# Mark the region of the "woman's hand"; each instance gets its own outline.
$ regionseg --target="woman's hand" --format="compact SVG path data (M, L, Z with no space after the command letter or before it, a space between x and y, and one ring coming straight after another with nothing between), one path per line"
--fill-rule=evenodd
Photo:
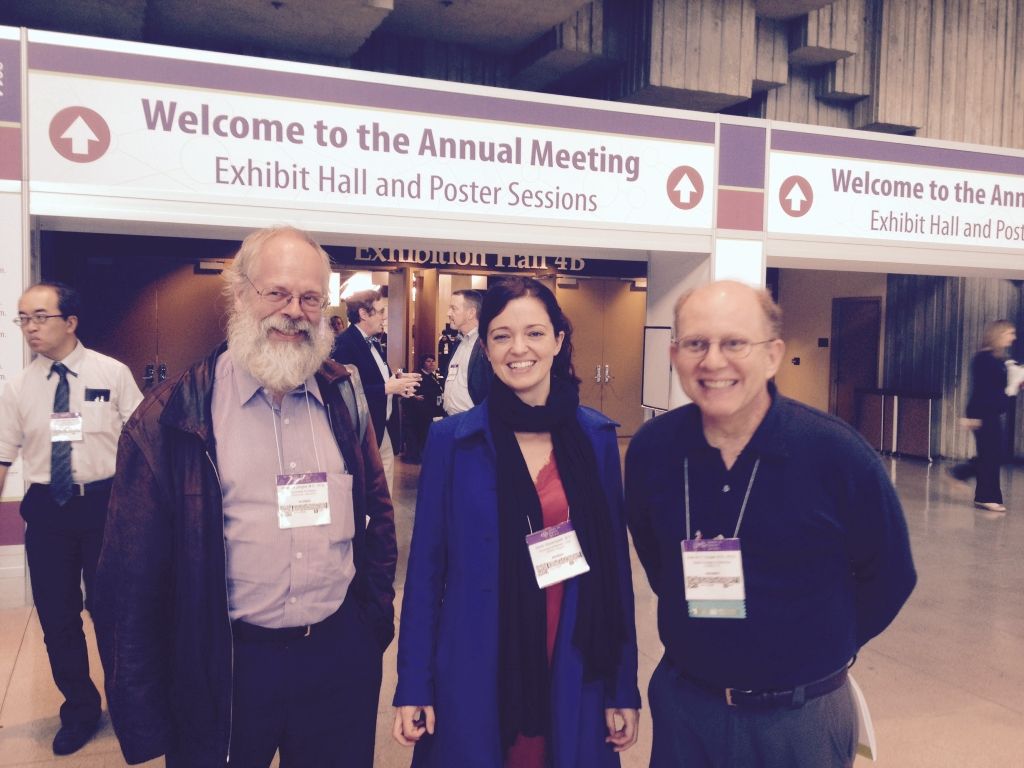
M606 743L612 744L615 752L622 752L633 746L637 742L639 713L637 709L615 708L605 708L605 718L609 735L605 738Z
M398 743L404 746L412 746L426 733L433 734L435 725L435 714L432 706L401 706L395 708L395 718L393 728L393 736Z

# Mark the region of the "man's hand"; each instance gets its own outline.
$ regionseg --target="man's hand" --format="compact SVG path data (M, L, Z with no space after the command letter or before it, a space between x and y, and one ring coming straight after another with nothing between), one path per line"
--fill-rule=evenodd
M426 733L433 734L435 726L435 714L432 706L401 706L395 708L395 718L393 728L393 736L398 743L404 746L412 746Z
M406 398L415 395L422 376L418 373L412 373L398 372L385 382L385 393L389 395L399 395Z

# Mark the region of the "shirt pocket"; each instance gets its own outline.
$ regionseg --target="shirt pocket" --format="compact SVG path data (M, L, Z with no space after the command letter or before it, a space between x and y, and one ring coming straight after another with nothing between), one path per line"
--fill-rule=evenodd
M106 432L110 430L113 416L113 404L109 401L94 400L82 402L83 432L89 434Z

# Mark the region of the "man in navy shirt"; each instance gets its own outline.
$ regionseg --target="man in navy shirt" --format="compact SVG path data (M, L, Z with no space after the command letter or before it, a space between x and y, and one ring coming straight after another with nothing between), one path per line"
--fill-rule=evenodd
M637 433L627 453L625 483L627 515L637 552L658 600L658 625L666 654L652 676L649 693L654 729L651 767L766 766L820 768L852 766L857 736L857 714L845 672L860 647L891 623L916 582L904 517L896 494L875 451L846 423L778 394L771 381L784 357L780 311L767 293L736 282L716 282L683 295L676 304L672 360L683 389L694 402L652 420Z

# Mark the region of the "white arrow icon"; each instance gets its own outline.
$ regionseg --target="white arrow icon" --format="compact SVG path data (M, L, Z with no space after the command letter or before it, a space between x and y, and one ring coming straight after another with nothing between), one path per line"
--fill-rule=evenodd
M89 155L89 142L94 141L99 141L99 139L80 114L64 132L61 137L63 139L70 139L72 147L71 152L76 155Z
M792 185L791 189L785 198L790 204L791 211L798 214L801 210L803 205L807 198L803 193L799 183L795 181Z
M690 205L696 189L691 180L688 173L683 173L673 191L678 195L679 205Z

